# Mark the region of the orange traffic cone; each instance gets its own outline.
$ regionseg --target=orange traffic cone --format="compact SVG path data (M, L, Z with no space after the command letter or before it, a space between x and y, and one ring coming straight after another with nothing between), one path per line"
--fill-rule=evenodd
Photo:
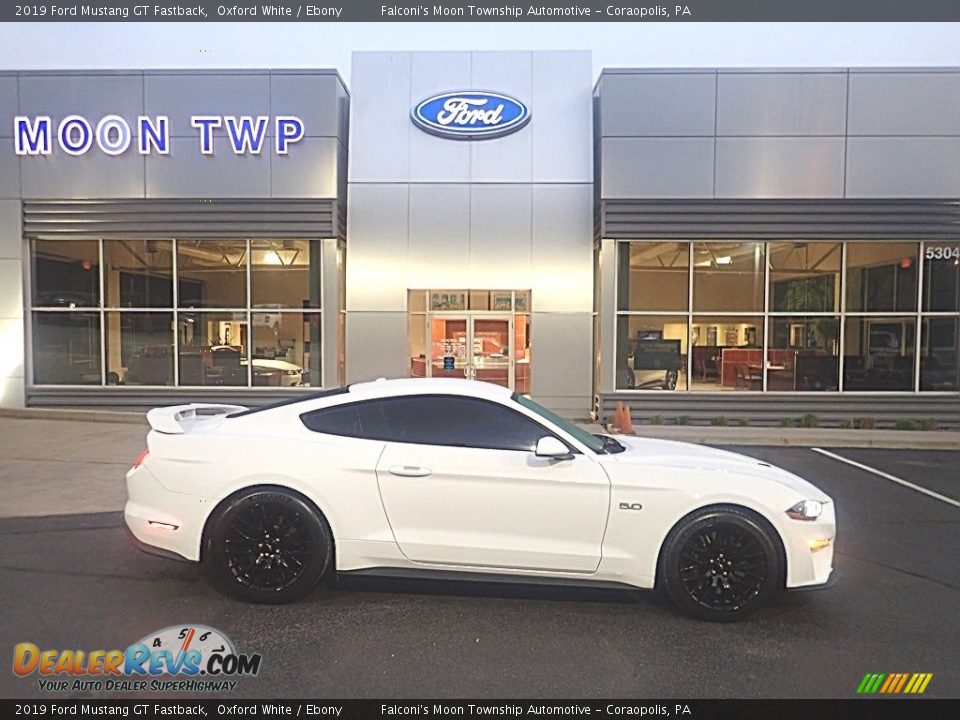
M621 427L623 411L623 403L618 400L616 406L611 425L611 431L617 434L621 433Z
M622 415L620 423L620 432L623 434L636 434L633 427L631 414L629 408L623 404L622 411Z

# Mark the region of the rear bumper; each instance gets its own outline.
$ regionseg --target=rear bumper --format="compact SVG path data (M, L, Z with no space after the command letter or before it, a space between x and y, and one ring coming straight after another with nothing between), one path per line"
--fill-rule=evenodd
M171 550L167 550L144 542L135 535L126 520L124 519L123 526L129 538L136 548L145 553L171 560L192 564L196 564L198 561L191 560Z
M199 539L208 505L204 504L202 498L171 492L161 485L146 467L140 466L127 473L127 485L128 499L124 509L124 523L139 548L153 554L195 562L199 560Z

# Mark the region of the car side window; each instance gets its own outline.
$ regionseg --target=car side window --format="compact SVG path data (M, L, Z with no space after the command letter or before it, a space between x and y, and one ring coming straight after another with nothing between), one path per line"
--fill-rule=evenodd
M461 396L422 395L383 399L380 404L391 440L395 442L516 451L533 451L539 438L553 434L538 423L513 410L486 400Z
M542 425L514 410L483 399L448 395L416 395L357 402L314 411L301 416L306 427L316 432L391 442L533 452L539 439L553 434Z

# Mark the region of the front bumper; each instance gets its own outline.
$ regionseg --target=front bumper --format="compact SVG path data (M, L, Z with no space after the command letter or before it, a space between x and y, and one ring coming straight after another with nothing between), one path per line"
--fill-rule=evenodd
M836 526L835 508L833 502L826 502L820 516L815 521L801 521L784 518L781 524L783 538L786 554L787 567L786 590L823 589L832 585L835 581L833 563ZM817 547L823 541L828 541L828 545Z

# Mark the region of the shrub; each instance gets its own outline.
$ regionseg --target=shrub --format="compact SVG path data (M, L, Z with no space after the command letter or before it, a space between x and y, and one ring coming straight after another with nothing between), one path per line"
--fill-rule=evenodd
M812 413L808 413L802 418L801 423L802 427L809 428L817 428L820 424L818 416Z
M690 424L690 417L685 415L686 416L680 416L675 419L675 424L685 426Z
M795 427L796 423L794 419L789 417L783 417L780 421L780 427Z
M664 419L663 415L657 414L651 418L651 425L664 425Z
M860 417L855 420L855 427L859 429L865 429L870 430L875 429L875 420L871 417Z
M712 418L710 422L711 426L728 426L728 421L725 415L721 415L716 417Z
M840 426L843 429L853 429L854 425L854 421L851 419L842 419Z
M900 420L895 423L895 429L905 431L913 431L918 429L918 425L912 420Z
M921 421L920 425L920 429L924 431L931 431L937 429L937 424L935 420L927 418Z
M748 418L743 418L739 419L738 423L740 427L746 427L750 426L750 419Z

